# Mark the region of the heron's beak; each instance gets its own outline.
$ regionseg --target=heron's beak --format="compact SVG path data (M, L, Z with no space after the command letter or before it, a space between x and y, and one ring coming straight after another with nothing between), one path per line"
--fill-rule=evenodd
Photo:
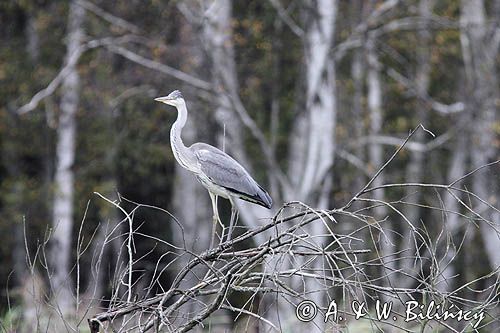
M172 100L168 97L170 96L162 96L164 97L159 97L154 99L154 100L160 102L165 103L170 100Z
M164 103L168 105L175 106L173 102L175 100L168 96L162 96L164 97L159 97L154 99L155 101Z

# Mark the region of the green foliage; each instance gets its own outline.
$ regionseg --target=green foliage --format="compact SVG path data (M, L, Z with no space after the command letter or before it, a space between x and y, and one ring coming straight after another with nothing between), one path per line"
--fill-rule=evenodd
M15 307L10 309L4 313L0 313L0 329L2 329L2 331L6 330L6 332L15 332L19 329L22 317L22 308L20 307Z

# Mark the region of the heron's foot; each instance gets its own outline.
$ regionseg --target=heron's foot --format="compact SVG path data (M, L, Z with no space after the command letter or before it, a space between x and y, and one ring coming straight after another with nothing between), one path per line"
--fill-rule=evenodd
M236 224L238 217L238 211L236 210L233 202L230 203L232 203L231 216L228 231L227 241L230 241L232 238L232 234L236 225Z

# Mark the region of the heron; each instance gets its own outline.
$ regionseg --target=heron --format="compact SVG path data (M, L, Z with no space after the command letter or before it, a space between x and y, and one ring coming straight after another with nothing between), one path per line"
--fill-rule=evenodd
M180 91L175 90L166 96L155 98L155 100L177 108L177 118L170 129L170 138L171 148L175 158L180 165L195 175L197 179L209 192L213 210L211 248L213 247L217 223L221 223L217 206L217 197L227 198L231 204L231 218L227 237L230 241L233 227L237 217L237 211L234 199L241 199L270 209L272 205L272 200L270 196L252 177L243 166L225 152L209 144L198 142L186 148L181 137L182 130L186 123L188 113L186 103Z

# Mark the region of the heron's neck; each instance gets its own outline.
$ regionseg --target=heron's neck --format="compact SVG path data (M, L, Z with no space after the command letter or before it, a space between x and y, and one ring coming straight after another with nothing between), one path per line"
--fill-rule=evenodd
M187 109L186 105L183 100L177 108L178 114L177 120L174 123L171 128L170 134L170 138L171 146L174 156L181 166L187 169L195 172L197 167L195 158L192 152L184 144L182 140L181 135L182 130L186 123L187 117Z

